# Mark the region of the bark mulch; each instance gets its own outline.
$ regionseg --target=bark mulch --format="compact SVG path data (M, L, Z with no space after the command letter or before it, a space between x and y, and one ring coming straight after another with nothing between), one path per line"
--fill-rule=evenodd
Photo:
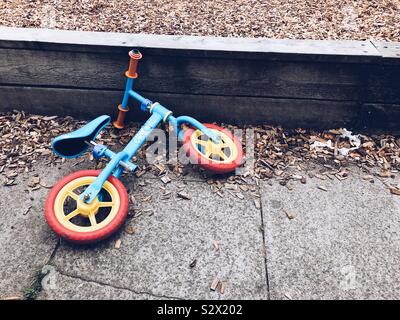
M4 0L0 1L0 25L22 27L36 27L75 30L183 35L284 38L309 39L343 39L400 41L400 0L296 0L292 1L282 0L171 0L138 0L134 1L122 0L55 0L51 1Z

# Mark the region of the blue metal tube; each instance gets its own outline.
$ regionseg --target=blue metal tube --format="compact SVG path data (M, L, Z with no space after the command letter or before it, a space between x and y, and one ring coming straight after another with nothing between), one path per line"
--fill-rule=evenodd
M80 196L80 199L86 203L91 203L95 198L101 190L103 185L107 179L111 174L116 167L117 167L124 156L124 154L120 152L115 155L101 172L98 176L85 190Z
M122 159L119 163L119 165L132 172L136 170L137 166L129 161L125 160L123 162ZM107 148L106 148L104 152L104 156L110 159L111 159L116 156L116 153L111 150Z
M126 83L125 91L123 99L122 104L121 103L123 109L127 109L128 108L129 96L129 91L132 90L133 85L134 81L134 79L132 78L127 78Z
M177 136L180 141L182 141L183 140L184 132L185 131L181 130L180 126L178 126L177 118L171 115L168 118L168 120L173 126Z
M155 113L151 115L151 116L131 140L125 148L120 152L124 154L122 160L129 161L137 151L141 147L153 130L155 128L156 128L163 119L162 115ZM120 165L115 171L113 175L118 178L124 169Z
M159 103L155 103L153 107L152 105L151 111L154 115L156 113L162 117L164 121L170 121L174 126L179 138L182 139L182 134L179 126L183 123L187 123L198 129L210 138L214 143L219 143L220 139L220 136L215 134L215 133L206 127L201 123L193 118L188 116L181 116L177 118L173 117L171 111L163 106Z
M179 136L180 127L181 123L188 123L201 131L217 144L220 140L220 136L215 134L201 123L195 119L191 117L187 116L181 116L177 118L170 116L169 115L168 120L172 122ZM151 104L151 101L144 97L139 94L133 90L129 90L129 95L141 103L141 105L146 105ZM163 116L167 114L170 110L161 105L162 104L157 103L152 112L154 113L158 113Z
M150 102L151 104L151 101L142 96L133 90L129 90L129 92L128 92L130 96L138 101L142 104L148 104Z
M220 141L220 136L215 134L215 133L206 127L201 123L195 119L191 117L187 116L182 116L172 119L171 119L173 124L175 123L176 127L179 128L182 123L188 123L194 127L198 129L211 139L214 143L219 143ZM179 134L179 129L177 130L178 134ZM181 138L180 134L179 137Z
M144 142L145 142L147 137L151 134L152 130L157 127L162 120L163 119L161 115L155 113L151 115L151 116L141 128L135 135L124 149L123 151L126 155L126 159L128 160L133 157L133 156Z

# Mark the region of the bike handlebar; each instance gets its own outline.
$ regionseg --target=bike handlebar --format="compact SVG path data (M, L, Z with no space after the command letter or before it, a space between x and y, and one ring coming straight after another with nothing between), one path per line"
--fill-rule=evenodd
M142 58L142 54L136 49L129 51L130 60L129 67L127 71L126 72L126 76L130 78L136 78L138 77L137 70L138 61Z

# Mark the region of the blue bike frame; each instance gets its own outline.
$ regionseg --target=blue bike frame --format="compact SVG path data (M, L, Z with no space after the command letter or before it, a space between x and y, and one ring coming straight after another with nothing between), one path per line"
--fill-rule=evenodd
M125 169L129 171L134 171L137 166L129 161L144 143L153 130L162 122L170 122L173 126L180 140L183 138L183 130L181 130L181 124L186 123L200 130L214 142L218 143L221 138L198 121L191 117L187 116L174 117L171 111L157 102L154 103L133 90L134 78L127 78L123 100L121 106L124 110L128 110L128 103L130 98L132 98L140 103L140 110L151 113L150 117L121 152L115 153L104 146L100 145L94 144L93 154L98 158L105 156L111 160L95 180L92 182L80 196L81 200L87 203L92 202L101 190L103 185L111 174L118 178Z

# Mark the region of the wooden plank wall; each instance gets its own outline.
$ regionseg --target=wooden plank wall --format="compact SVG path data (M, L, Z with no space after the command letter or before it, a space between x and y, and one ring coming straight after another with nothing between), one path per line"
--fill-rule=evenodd
M121 99L125 80L123 75L128 63L127 52L132 48L139 48L144 56L139 65L139 78L134 85L137 90L154 101L158 101L173 110L175 115L185 114L194 116L204 121L282 125L288 127L312 127L327 128L344 126L360 129L384 129L388 131L398 131L400 122L400 43L393 43L362 41L325 41L254 39L145 35L10 28L2 27L0 31L0 111L21 109L34 113L53 115L70 115L89 120L96 115L113 113ZM137 111L129 113L132 120L142 120L147 116Z

